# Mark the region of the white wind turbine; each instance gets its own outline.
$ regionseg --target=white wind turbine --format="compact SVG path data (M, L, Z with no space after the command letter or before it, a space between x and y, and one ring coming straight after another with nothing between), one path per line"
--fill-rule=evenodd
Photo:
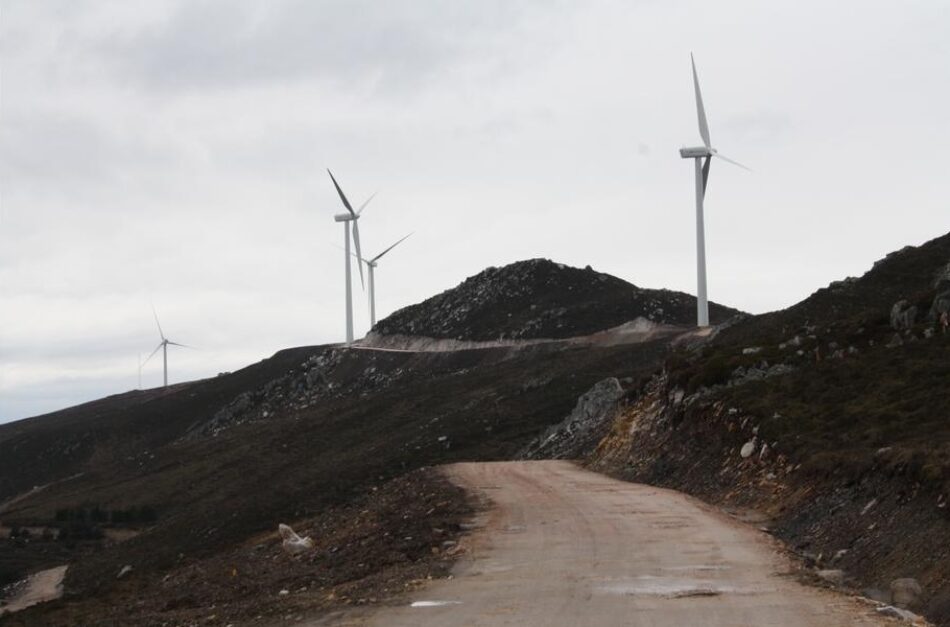
M164 335L158 319L157 314L153 307L153 314L160 333L161 341L155 349L144 362L140 363L142 367L157 353L159 349L163 349L164 383L164 387L168 387L168 375L167 348L169 345L178 346L186 348L191 348L185 345L168 340Z
M367 260L355 254L359 261L366 264L368 269L369 306L370 312L371 328L375 326L376 319L375 314L375 284L374 273L380 259L399 244L412 235L412 232L397 241L393 244L371 259Z
M694 59L691 53L691 62L697 107L699 128L704 145L699 147L680 148L681 157L694 159L695 165L696 197L697 259L697 325L702 328L709 325L706 271L703 204L708 178L711 159L714 156L748 170L745 166L722 155L711 146L710 137Z
M351 279L350 224L352 222L353 239L357 257L362 258L361 254L358 221L363 210L374 197L375 193L368 198L358 210L354 211L348 200L328 168L329 175L348 213L335 214L334 221L345 223L345 283L346 305L346 343L352 343L354 339L352 293ZM363 276L362 265L357 264L362 285L364 281Z

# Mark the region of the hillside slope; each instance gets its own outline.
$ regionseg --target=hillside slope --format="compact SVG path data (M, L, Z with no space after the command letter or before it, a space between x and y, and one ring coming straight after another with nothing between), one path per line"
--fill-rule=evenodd
M607 375L624 379L628 385L652 372L668 351L668 338L629 346L534 345L445 352L389 352L330 346L290 349L240 371L164 389L130 393L0 427L1 500L8 503L0 518L7 527L34 529L27 541L0 541L0 576L12 579L38 568L71 561L65 587L73 600L66 607L122 606L131 590L180 582L181 603L174 608L150 607L149 619L134 613L134 621L164 620L200 612L207 600L183 594L191 574L246 550L245 544L273 532L278 522L299 521L306 527L334 508L344 508L416 468L462 460L509 459L540 431L564 417L582 392ZM237 576L231 585L215 590L221 608L263 601L247 595L253 584ZM417 558L424 543L382 562L358 558L360 577L384 577L378 569ZM555 278L536 278L531 293L571 292ZM406 526L406 534L419 539L439 536L433 528L425 534ZM116 580L116 574L128 564L135 574L130 582ZM610 308L610 301L592 300L588 306ZM494 337L512 329L499 322ZM612 321L603 319L589 328L599 330ZM51 623L70 621L53 611ZM345 537L343 527L326 532ZM28 617L35 622L44 610L37 610Z
M497 268L493 267L469 278L456 287L399 311L378 322L373 331L383 335L407 335L475 341L514 339L562 338L586 335L641 318L664 324L688 326L695 324L696 310L695 297L680 292L640 288L618 278L586 268L578 269L543 259L532 259ZM710 302L710 316L714 323L722 322L740 312Z
M639 391L639 398L615 419L611 432L589 456L591 466L622 477L677 488L736 508L753 507L765 513L773 532L823 569L843 569L847 583L872 595L886 595L891 580L916 577L925 592L913 607L943 625L950 625L950 334L942 332L937 315L950 307L950 234L916 247L905 248L876 263L863 277L833 284L787 310L746 319L726 329L704 346L678 349L666 361L664 369Z

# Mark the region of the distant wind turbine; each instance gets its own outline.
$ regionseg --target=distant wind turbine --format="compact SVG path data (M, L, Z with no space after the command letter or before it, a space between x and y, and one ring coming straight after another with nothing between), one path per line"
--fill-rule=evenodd
M346 343L352 343L354 339L352 293L351 276L350 225L352 221L352 237L358 258L362 258L360 244L358 221L363 210L374 197L375 193L368 198L358 210L354 211L348 200L328 168L328 173L341 200L348 213L335 214L334 221L345 223L345 284L346 306ZM364 282L362 265L357 263L362 286Z
M359 261L366 264L368 269L369 304L370 312L371 328L375 326L376 319L375 312L375 286L374 271L378 264L379 259L389 252L399 244L412 235L412 232L397 241L393 244L371 259L367 260L355 254Z
M164 387L168 387L168 372L167 349L168 345L178 346L186 348L191 348L185 345L171 341L165 337L159 322L157 314L153 307L153 313L161 337L161 341L155 349L141 365L143 366L157 353L159 349L163 349L164 383Z
M704 327L709 325L706 271L704 224L703 208L704 196L706 191L711 159L714 156L748 170L747 167L722 155L712 147L694 59L691 53L691 61L698 116L699 129L704 145L699 147L680 148L681 158L693 158L695 163L696 199L697 257L697 326Z

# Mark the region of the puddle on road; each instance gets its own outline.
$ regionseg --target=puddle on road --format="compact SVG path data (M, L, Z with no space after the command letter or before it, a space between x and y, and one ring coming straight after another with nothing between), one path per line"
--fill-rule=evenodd
M662 570L671 571L720 571L729 570L731 567L727 565L688 565L684 566L666 567Z
M662 596L670 598L681 598L701 596L717 596L723 594L749 594L755 591L751 589L743 589L709 580L667 577L643 576L628 580L620 580L598 586L594 590L604 593L637 596Z
M451 601L416 601L411 603L410 607L415 608L438 607L450 606L455 605L459 605L463 602L450 600Z

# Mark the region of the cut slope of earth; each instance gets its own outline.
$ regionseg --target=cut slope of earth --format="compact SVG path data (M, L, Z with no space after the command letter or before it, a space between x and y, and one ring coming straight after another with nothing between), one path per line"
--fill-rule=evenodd
M564 338L591 334L640 318L659 323L688 326L695 324L696 306L694 297L681 292L640 288L618 278L586 268L578 269L543 259L532 259L497 268L493 267L469 278L456 287L399 311L376 324L374 332L384 335L404 335L474 341L510 339ZM710 315L714 323L722 322L740 312L711 302Z
M640 398L615 420L612 432L589 458L594 467L627 478L676 488L733 506L752 506L765 510L777 535L825 569L843 569L849 585L886 596L891 580L916 577L925 592L913 607L941 625L950 625L950 334L941 332L937 314L950 308L950 234L916 247L908 247L881 260L863 277L835 283L787 310L746 319L726 329L704 346L674 352L662 372L640 390Z

